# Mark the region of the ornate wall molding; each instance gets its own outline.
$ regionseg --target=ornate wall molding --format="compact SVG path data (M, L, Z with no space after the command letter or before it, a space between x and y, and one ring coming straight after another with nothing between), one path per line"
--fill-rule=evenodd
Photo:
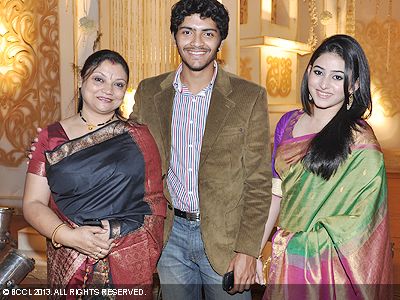
M390 18L382 21L375 19L370 22L366 23L359 21L356 22L356 37L365 51L368 58L371 71L371 78L373 85L373 93L379 93L379 102L384 109L384 113L388 118L400 113L400 95L399 97L400 84L400 21Z
M315 50L316 46L318 43L316 29L318 25L318 17L317 13L316 0L308 0L308 9L310 20L310 24L308 43L312 50Z
M266 85L268 94L274 97L286 97L291 93L292 82L291 78L292 74L292 62L290 58L280 57L276 57L268 56L266 59L269 67L267 72Z
M356 24L355 17L356 11L355 0L347 0L346 15L346 33L354 37L355 35L355 22Z
M248 0L240 0L240 24L247 24L248 20Z
M60 118L60 99L58 29L58 0L41 1L31 0L24 1L20 0L10 0L8 1L0 1L0 127L0 165L10 167L18 167L26 158L26 150L31 140L36 134L36 128L44 126Z
M251 58L247 57L243 58L240 58L240 76L250 81L252 80L252 76L251 73L253 68L251 66Z

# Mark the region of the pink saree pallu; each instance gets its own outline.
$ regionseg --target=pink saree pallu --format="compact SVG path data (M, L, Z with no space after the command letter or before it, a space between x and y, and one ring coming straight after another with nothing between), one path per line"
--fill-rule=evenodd
M293 114L283 130L282 139L275 150L275 159L274 163L277 176L281 181L282 195L281 210L278 224L279 228L274 236L272 254L267 286L264 299L391 299L392 265L388 227L386 175L382 153L373 132L364 121L354 133L355 141L348 159L341 165L333 176L327 181L305 169L301 162L314 135L293 138L291 134L293 128L302 113L298 111Z

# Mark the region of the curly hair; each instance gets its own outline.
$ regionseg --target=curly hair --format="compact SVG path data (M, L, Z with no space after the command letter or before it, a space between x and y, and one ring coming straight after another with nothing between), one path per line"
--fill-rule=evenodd
M211 18L216 24L221 36L222 41L227 37L228 33L229 15L224 5L216 0L182 0L173 5L171 12L171 19L170 30L175 36L177 32L179 27L184 21L185 17L190 16L194 14L199 14L202 19Z

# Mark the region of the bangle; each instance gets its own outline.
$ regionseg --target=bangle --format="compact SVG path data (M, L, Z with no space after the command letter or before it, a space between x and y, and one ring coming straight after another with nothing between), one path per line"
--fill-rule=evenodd
M59 224L54 230L51 236L51 241L54 247L57 248L59 248L63 245L61 244L56 242L55 240L55 236L59 229L64 226L67 226L67 223L66 225L63 221L63 223Z

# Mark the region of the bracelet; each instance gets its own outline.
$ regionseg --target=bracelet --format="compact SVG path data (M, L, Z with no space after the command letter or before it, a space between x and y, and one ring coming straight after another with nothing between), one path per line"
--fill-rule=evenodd
M54 230L51 236L51 241L54 247L57 248L59 248L63 245L61 244L56 242L55 240L55 236L59 229L64 226L67 226L67 223L66 225L63 221L63 223L59 224Z

